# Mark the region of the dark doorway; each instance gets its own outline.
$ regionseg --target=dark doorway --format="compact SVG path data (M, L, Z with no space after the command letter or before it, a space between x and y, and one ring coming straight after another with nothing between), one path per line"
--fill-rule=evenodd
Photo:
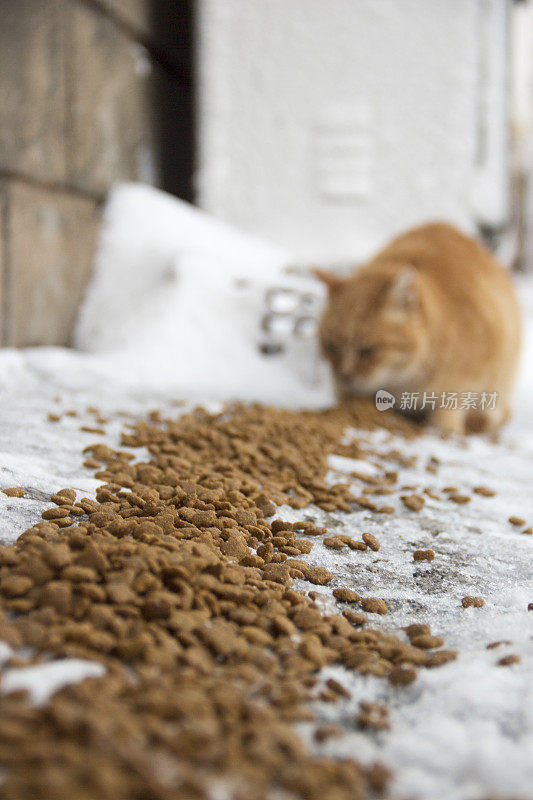
M154 118L159 157L161 180L161 188L191 203L194 199L193 179L195 160L194 105L194 0L152 0L151 9L153 37L158 49L157 60L162 67L156 75L154 97Z

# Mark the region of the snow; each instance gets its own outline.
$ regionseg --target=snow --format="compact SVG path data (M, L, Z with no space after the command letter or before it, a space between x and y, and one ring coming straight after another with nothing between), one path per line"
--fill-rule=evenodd
M291 263L288 254L209 218L207 214L150 187L125 183L114 190L107 205L106 220L94 276L76 331L77 346L88 353L83 368L101 371L105 380L119 375L121 384L136 388L150 386L152 390L205 397L232 398L295 405L324 405L332 400L331 386L324 365L319 361L315 337L306 335L269 334L264 328L266 321L283 322L290 332L300 323L316 319L325 289L311 277L284 271ZM259 352L260 345L282 342L283 353L266 358ZM292 313L278 306L283 290L294 306ZM72 360L72 368L77 369L78 359ZM105 353L105 360L93 357Z
M103 676L106 671L104 665L81 659L62 659L33 666L6 670L0 682L0 691L7 693L23 689L29 692L32 702L38 705L44 704L54 693L63 688L90 677L98 678Z
M327 667L322 677L336 676L352 693L352 699L316 706L321 718L342 723L346 735L319 746L322 753L384 762L394 770L393 792L396 800L475 800L488 795L528 798L533 784L533 615L526 607L533 599L532 539L507 522L514 514L533 524L533 424L530 411L533 392L533 280L523 279L518 283L527 321L523 365L513 420L497 442L480 437L443 439L432 431L409 443L381 431L361 434L376 456L356 461L337 456L330 458L331 478L345 477L350 472L376 474L397 467L387 456L394 447L417 457L412 466L402 468L400 484L434 489L441 497L444 486L455 485L473 498L466 506L429 498L421 512L407 511L398 499L401 489L382 499L398 508L395 516L376 515L366 510L328 513L312 508L304 511L331 530L358 536L363 531L373 532L382 544L378 553L327 550L318 538L308 559L335 572L333 585L320 588L324 610L337 609L331 593L334 586L351 586L363 596L382 596L390 606L390 614L370 620L396 633L410 622L430 622L433 633L444 636L445 647L459 650L458 660L438 669L423 671L411 686L398 690L379 679L352 674L339 666ZM80 496L93 496L97 482L83 465L82 448L101 440L117 447L123 425L155 408L173 416L200 400L214 410L223 398L257 398L280 404L317 406L332 399L327 373L308 366L314 357L312 343L288 341L285 356L268 360L254 350L265 294L272 285L295 286L298 295L307 293L311 280L281 272L289 257L211 221L146 189L129 186L118 189L111 204L95 277L78 327L78 343L93 352L79 352L50 348L0 351L0 487L23 486L24 498L0 496L0 541L10 544L50 506L49 495L62 487L75 487ZM27 685L35 702L42 702L60 686L103 670L102 665L67 659L24 669L3 669L1 691ZM384 701L391 706L391 730L375 733L357 731L354 721L359 699ZM248 279L252 287L242 310L228 279L229 275ZM90 405L110 419L104 436L81 431L81 425L95 425ZM429 547L437 553L433 563L413 562L412 551ZM483 596L485 607L462 609L461 598L467 594ZM513 653L522 659L511 667L496 666L498 658ZM496 490L495 497L482 497L471 492L479 484ZM436 475L424 469L431 455L441 461ZM157 284L170 264L179 278ZM284 506L276 513L284 518L302 517ZM487 643L503 639L513 642L487 651ZM207 333L197 329L212 316L216 323ZM188 298L176 315L180 285ZM204 373L214 369L220 384L214 387ZM10 657L8 647L0 643L0 662ZM61 422L49 422L49 412L61 415ZM202 305L202 316L193 315L194 306ZM190 345L196 335L203 347Z
M318 523L333 526L334 532L358 536L364 530L376 534L382 546L377 554L330 551L317 541L308 559L333 571L337 579L324 593L324 609L334 611L330 598L334 586L351 586L363 596L382 596L392 612L378 621L393 633L411 622L428 622L435 634L443 636L446 648L460 650L457 661L433 671L422 671L414 685L397 691L380 679L362 678L338 666L328 668L323 677L336 677L352 694L352 698L332 708L326 703L318 709L325 721L342 721L349 731L342 740L331 740L321 752L381 759L396 770L396 797L447 798L461 800L480 798L485 791L517 796L533 785L533 687L531 677L533 662L532 618L526 607L533 597L532 538L523 536L506 521L512 513L532 520L533 507L530 492L532 474L531 451L507 440L498 445L473 437L464 448L461 442L444 442L430 434L408 444L394 437L387 444L418 454L419 465L401 471L402 483L439 490L452 483L468 494L480 483L498 490L494 499L474 495L466 507L428 498L424 509L416 514L402 509L396 498L401 491L385 497L399 512L387 519L362 510L346 514L317 514ZM360 699L378 700L391 706L391 731L374 736L352 730ZM414 562L412 552L418 548L435 550L436 557L433 563ZM485 607L463 609L460 601L466 594L484 597ZM521 663L510 668L496 666L497 659L510 654L520 655ZM437 475L428 474L423 467L431 454L443 462ZM489 650L485 647L496 640L509 640L513 643ZM281 516L289 516L289 509L280 509Z

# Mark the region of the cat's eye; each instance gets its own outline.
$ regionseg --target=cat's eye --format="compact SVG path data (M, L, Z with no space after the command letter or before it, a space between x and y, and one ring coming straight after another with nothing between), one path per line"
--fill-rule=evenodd
M324 344L324 349L327 354L331 356L336 356L339 352L339 348L337 344L331 341L326 341Z
M358 350L358 357L364 360L370 358L375 355L378 349L377 346L366 346Z

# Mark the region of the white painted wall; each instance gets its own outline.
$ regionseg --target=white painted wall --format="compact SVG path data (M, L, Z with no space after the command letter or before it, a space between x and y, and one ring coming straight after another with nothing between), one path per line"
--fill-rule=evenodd
M523 217L525 225L523 248L524 247L522 267L529 272L533 272L533 4L530 2L517 4L513 9L512 24L512 102L511 106L515 143L515 166L518 171L527 176L526 194L524 201Z
M521 157L528 158L533 152L533 2L529 1L514 5L511 20L511 69L512 77L511 110L516 135L519 140L519 147L520 151L526 150L526 153L520 152Z
M362 258L392 233L426 219L446 218L473 230L478 222L499 226L507 218L506 37L507 0L238 0L200 0L198 33L199 73L199 167L197 182L199 204L212 213L289 249L298 259L324 261Z

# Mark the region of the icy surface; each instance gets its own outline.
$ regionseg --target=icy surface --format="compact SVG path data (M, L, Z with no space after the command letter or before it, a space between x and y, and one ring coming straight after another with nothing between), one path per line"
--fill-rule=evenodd
M104 666L96 662L72 658L74 659L62 659L33 666L6 670L0 682L0 691L7 693L24 689L28 691L33 702L37 705L43 704L56 692L62 688L90 677L102 677L106 671Z
M330 551L317 538L310 559L332 570L337 575L331 587L321 589L326 609L335 607L330 591L336 586L351 586L364 596L380 596L389 603L391 614L370 620L396 632L401 625L416 621L430 622L434 633L444 636L446 647L459 649L458 661L433 671L421 671L415 684L402 690L391 690L385 681L351 674L339 667L327 669L352 691L352 699L318 709L323 718L342 722L348 733L324 746L325 752L383 761L395 770L394 791L398 798L475 800L490 791L505 796L531 797L533 782L533 614L526 607L533 600L532 539L508 523L508 517L517 514L533 525L533 435L527 425L527 408L519 405L516 420L498 444L479 437L445 441L430 433L410 443L380 433L363 435L370 447L384 454L396 448L417 457L414 466L401 468L400 484L433 489L444 499L428 499L421 513L406 511L395 494L379 499L398 508L395 516L378 515L362 509L330 514L311 508L305 512L332 530L359 537L362 531L374 532L382 544L379 552ZM122 426L157 406L170 415L180 413L175 397L122 390L119 381L100 382L98 372L92 376L84 357L43 351L40 370L35 369L35 354L0 353L0 375L10 377L0 399L1 487L21 486L26 490L23 499L0 495L1 542L13 542L24 529L38 521L51 493L67 486L78 489L78 497L93 494L97 483L82 463L82 448L101 439L116 446ZM375 734L357 732L354 722L359 699L375 699L391 704L391 731ZM331 457L331 476L338 478L350 471L377 473L385 466L398 467L384 455L367 462ZM86 407L96 405L108 419L105 436L81 431L81 425L96 425ZM457 506L439 491L450 484L473 496L469 505ZM31 684L44 693L54 690L56 677L43 668ZM434 563L414 562L412 552L418 548L432 548L436 554ZM485 607L463 609L460 600L466 593L484 597ZM520 664L500 668L495 661L511 652L521 657ZM482 497L470 491L480 483L497 491L496 497ZM441 461L437 474L427 473L425 466L430 455ZM513 643L488 651L486 645L501 638ZM19 685L15 672L10 672L2 687ZM49 422L48 412L61 414L61 422ZM72 681L83 676L72 663ZM281 507L280 516L302 515Z
M391 610L387 617L370 616L372 622L396 633L410 622L428 622L448 647L459 650L458 660L436 670L422 670L413 685L396 691L383 680L352 674L340 667L329 667L323 677L334 675L352 692L352 699L318 706L320 717L343 724L345 735L322 746L325 753L382 761L394 770L393 793L398 800L478 800L489 795L527 800L533 796L533 615L526 607L533 599L533 537L520 532L533 524L533 422L531 418L533 347L533 286L525 282L520 288L527 315L525 355L513 421L496 443L481 437L445 440L430 432L409 443L383 432L358 434L376 454L355 462L341 457L330 458L331 479L345 478L348 472L379 474L384 468L400 470L398 489L378 500L397 509L395 515L379 515L357 507L349 513L327 513L311 508L296 513L283 506L277 515L287 518L309 516L333 532L345 532L357 538L364 530L374 533L382 544L379 552L331 551L316 537L309 559L330 569L336 576L331 586L319 588L324 609L337 609L331 590L337 586L351 586L362 595L385 598ZM181 349L179 366L189 373L189 386L179 385L174 368L163 371L151 383L141 360L162 355L148 349L149 325L138 329L137 350L85 354L50 348L0 352L0 489L20 485L26 492L21 499L0 494L0 542L13 543L21 532L38 521L53 491L74 486L80 496L93 496L98 482L83 464L82 448L102 440L117 447L123 427L155 407L173 416L201 398L201 379L193 393L194 366L187 346ZM287 381L287 364L249 371L239 360L227 363L231 398L255 396L296 405L304 403L306 392ZM65 681L77 681L88 673L74 660L40 666L36 671L4 670L1 688L29 685L38 703ZM391 730L378 733L359 732L354 724L360 699L385 701L391 708ZM440 499L427 498L422 512L407 511L399 499L403 485L433 490ZM454 505L442 490L453 485L473 499L466 505ZM107 422L104 435L81 430L82 426L98 426L89 407L96 406ZM413 562L413 550L431 548L437 554L433 563ZM463 609L460 601L466 594L484 597L485 607ZM517 654L522 661L508 668L496 665L507 654ZM221 392L205 392L204 405L215 410ZM399 467L391 450L415 458L410 466ZM495 497L482 497L471 490L481 484L496 491ZM426 470L429 457L440 459L436 474ZM512 515L526 519L526 526L514 527L507 520ZM93 324L98 324L98 293L95 288ZM488 643L506 639L510 644L487 650ZM9 658L9 649L0 643L0 663ZM360 494L363 483L354 479L354 495ZM325 381L319 388L326 398L331 389ZM319 392L310 395L310 404L318 404ZM60 422L49 421L48 413L60 415ZM147 453L140 448L135 455L146 459ZM101 303L109 286L103 281Z

